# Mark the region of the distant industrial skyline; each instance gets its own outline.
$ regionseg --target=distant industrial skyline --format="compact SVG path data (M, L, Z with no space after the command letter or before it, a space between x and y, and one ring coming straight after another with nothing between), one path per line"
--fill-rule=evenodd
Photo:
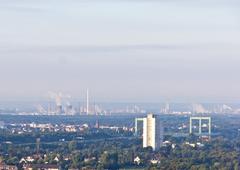
M49 91L62 92L66 94L71 94L72 98L85 100L85 92L88 87L93 101L113 102L240 102L240 79L238 74L240 70L240 14L239 10L240 2L236 0L205 0L194 2L188 0L178 1L174 0L166 1L142 0L136 1L104 0L100 1L92 0L88 1L82 0L51 0L33 1L1 0L0 7L0 19L1 23L0 32L0 101L17 100L46 100Z

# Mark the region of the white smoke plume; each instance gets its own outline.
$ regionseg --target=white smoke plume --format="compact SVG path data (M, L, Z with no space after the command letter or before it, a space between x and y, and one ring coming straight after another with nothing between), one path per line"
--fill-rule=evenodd
M63 96L61 92L57 93L53 92L48 92L50 99L56 100L55 101L57 106L63 105L62 104L62 98Z
M57 106L63 105L62 104L63 102L67 104L67 105L71 105L70 101L71 97L72 96L68 94L64 94L61 92L56 93L56 92L49 91L48 94L48 95L50 98L51 99L55 100Z

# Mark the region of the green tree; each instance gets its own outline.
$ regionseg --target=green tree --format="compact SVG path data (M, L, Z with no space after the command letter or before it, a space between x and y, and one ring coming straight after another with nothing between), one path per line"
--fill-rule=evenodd
M69 141L68 148L70 151L73 151L77 149L77 142L75 141L71 141L70 143Z
M107 152L104 152L101 156L100 161L103 166L104 170L105 169L113 170L118 169L119 165L118 164L118 154L115 152L111 153Z

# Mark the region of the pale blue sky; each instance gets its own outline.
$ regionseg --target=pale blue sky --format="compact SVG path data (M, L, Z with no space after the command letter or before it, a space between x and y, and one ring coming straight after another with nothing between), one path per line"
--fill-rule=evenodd
M240 101L240 79L238 74L240 70L240 2L236 0L200 0L195 2L190 0L51 0L0 0L0 74L1 80L0 99L19 99L44 98L48 91L60 91L71 94L74 98L82 98L86 87L90 89L92 97L99 101L138 101L155 102L167 100L172 101Z

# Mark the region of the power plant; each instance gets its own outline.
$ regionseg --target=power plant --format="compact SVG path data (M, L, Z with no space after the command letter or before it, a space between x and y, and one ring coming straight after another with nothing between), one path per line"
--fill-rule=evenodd
M89 98L89 90L87 87L84 99L85 98L84 102L79 102L74 106L71 102L71 96L69 95L64 94L60 92L58 93L53 92L49 92L49 97L50 101L48 103L45 107L41 105L40 104L36 105L37 113L35 114L46 115L96 115L105 113L101 108L99 105L94 105L96 104L90 105Z

